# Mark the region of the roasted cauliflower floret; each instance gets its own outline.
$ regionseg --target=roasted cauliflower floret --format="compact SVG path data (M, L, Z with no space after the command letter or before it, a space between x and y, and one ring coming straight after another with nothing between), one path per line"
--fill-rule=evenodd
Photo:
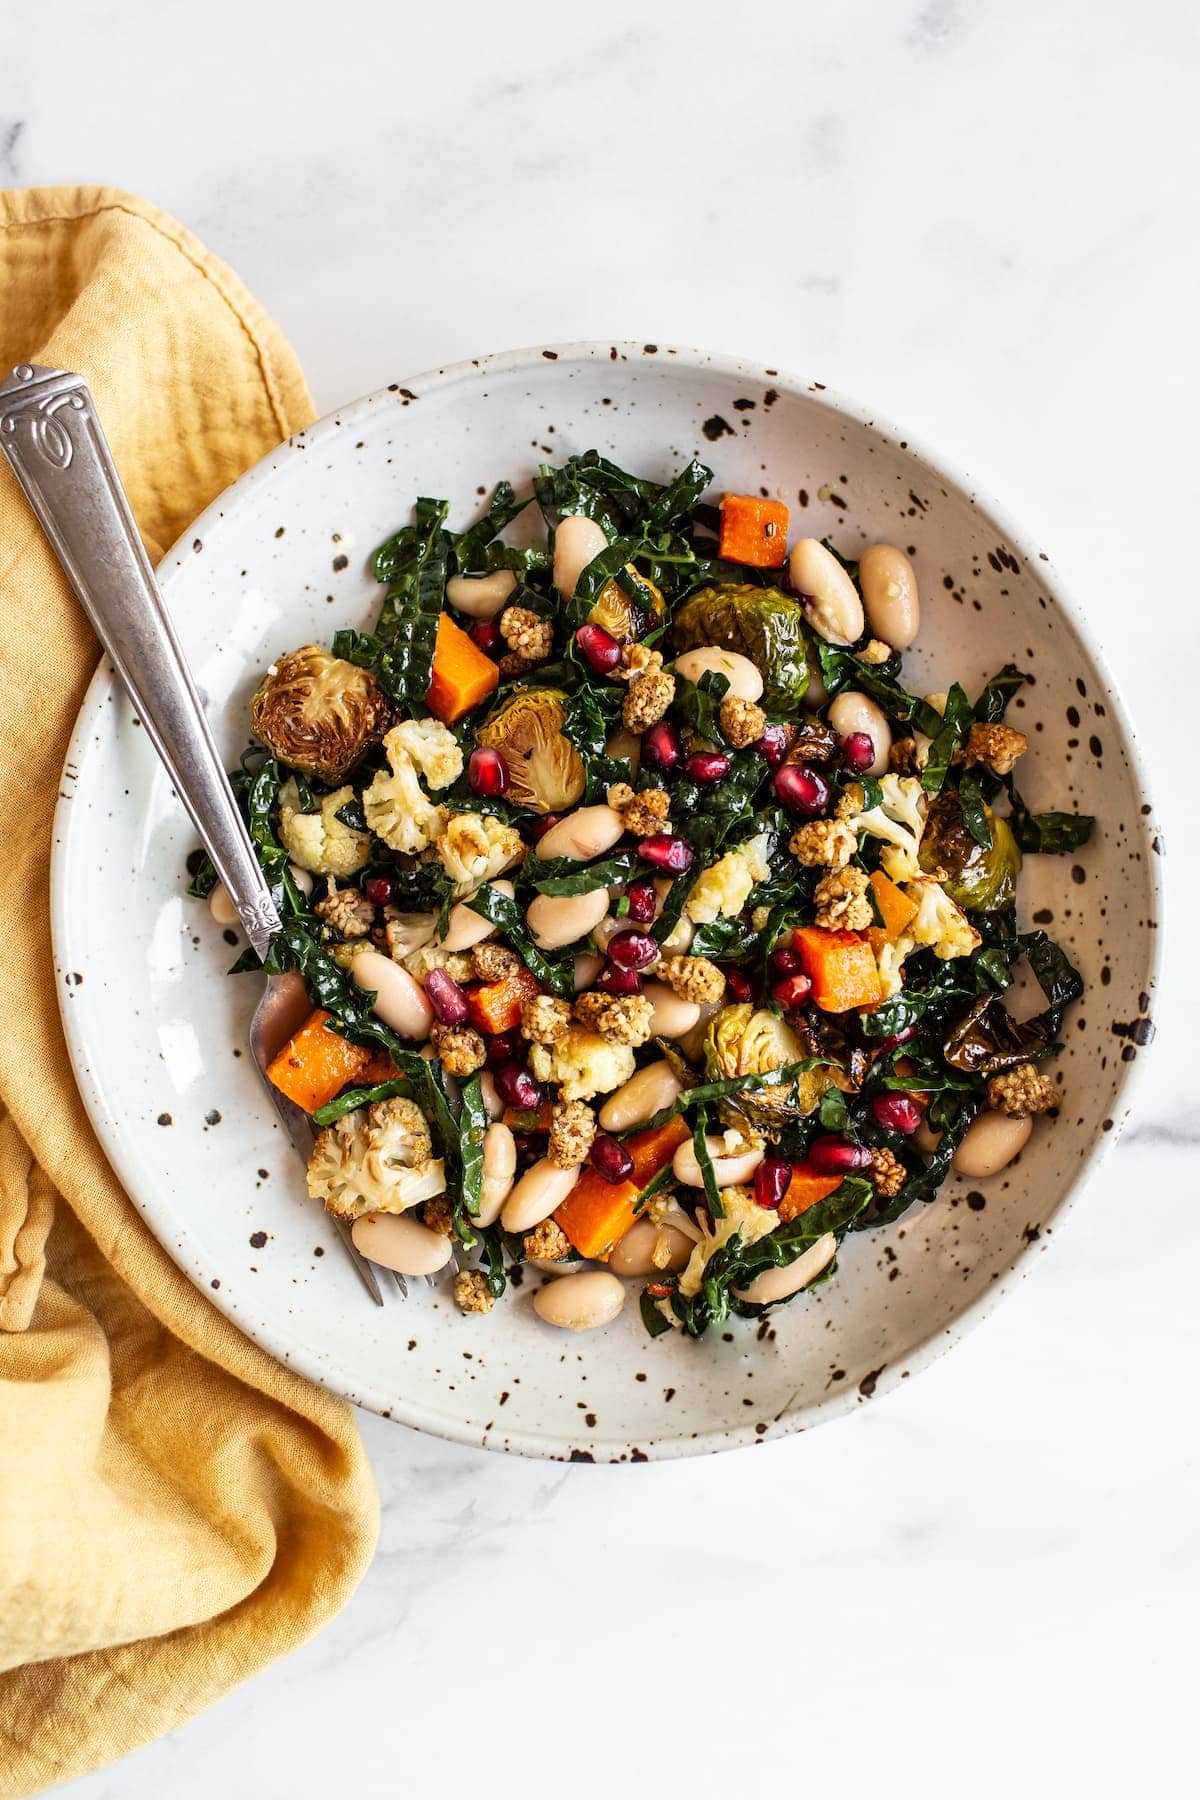
M706 1209L697 1210L697 1219L702 1235L679 1279L679 1293L686 1298L692 1298L700 1291L707 1262L738 1233L744 1246L749 1246L772 1232L781 1223L778 1211L758 1205L751 1187L733 1186L722 1190L721 1198L725 1211L725 1217L710 1221Z
M1028 738L1024 733L1003 723L974 723L970 728L961 758L967 766L983 765L1000 777L1011 773L1017 761L1028 749Z
M725 854L699 876L685 903L686 915L696 924L711 923L721 916L737 916L743 911L756 885L766 880L771 872L766 853L769 840L766 834L760 834Z
M703 1006L721 1001L725 991L726 979L720 968L710 960L702 956L676 955L663 958L657 971L678 996Z
M802 866L835 870L844 869L857 849L856 832L850 824L839 818L824 818L809 821L799 827L790 838L789 847Z
M355 888L338 889L336 879L330 877L328 894L315 903L314 910L338 935L347 940L362 938L368 935L375 921L375 906Z
M414 855L425 849L445 827L446 810L431 801L421 787L416 764L407 744L412 742L411 721L389 730L383 741L389 765L388 771L378 771L363 795L363 810L369 828L392 849L403 854Z
M437 853L447 873L455 883L455 893L460 896L470 893L511 866L523 856L525 847L519 832L491 815L475 813L459 813L451 816L435 843Z
M560 1101L553 1108L548 1140L547 1157L557 1167L565 1169L579 1166L586 1160L596 1133L596 1117L591 1108L581 1101Z
M927 798L918 779L888 773L881 778L882 798L879 804L852 817L854 826L859 835L865 833L883 841L886 846L880 859L885 872L893 881L904 882L920 874L918 852L927 812Z
M309 643L283 657L268 670L251 703L253 732L282 764L329 781L340 780L384 730L388 716L388 702L370 673Z
M648 1042L653 1032L654 1007L645 994L618 996L595 990L580 996L575 1005L575 1014L580 1023L596 1032L613 1044L637 1046Z
M767 718L765 711L756 703L728 693L721 701L719 719L721 732L734 749L747 747L761 739L766 728Z
M867 895L869 886L868 876L856 866L828 872L818 883L814 893L815 925L828 930L866 931L874 922L874 913Z
M347 878L358 872L370 858L371 835L347 825L336 816L339 809L355 801L354 790L348 785L324 796L317 811L301 812L297 785L290 779L280 790L279 836L291 859L302 868L314 873Z
M571 1100L588 1100L599 1094L608 1094L625 1083L635 1073L636 1061L633 1050L629 1045L610 1042L598 1033L580 1024L573 1024L551 1045L534 1044L530 1052L530 1065L538 1080L560 1083L562 1099Z
M919 947L932 948L939 959L949 960L969 954L979 946L981 938L938 882L927 877L920 877L906 883L905 890L910 900L916 902L918 910L905 931Z
M317 1135L308 1165L307 1184L310 1197L321 1200L333 1216L350 1220L372 1212L402 1212L445 1191L444 1160L434 1157L427 1122L413 1101L395 1097L347 1114Z
M431 791L438 791L450 785L461 776L464 765L462 749L452 731L438 719L429 718L420 720L406 720L392 730L385 741L385 747L393 745L407 754Z
M1031 1061L994 1076L987 1083L988 1106L993 1110L1014 1117L1038 1116L1061 1106L1062 1096L1055 1083L1043 1075Z

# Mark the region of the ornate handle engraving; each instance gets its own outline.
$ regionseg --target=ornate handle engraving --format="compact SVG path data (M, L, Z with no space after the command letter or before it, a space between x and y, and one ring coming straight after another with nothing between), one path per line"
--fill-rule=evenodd
M138 532L86 383L75 374L23 364L0 387L0 444L106 652L111 659L259 954L264 955L280 922L225 775L200 700Z

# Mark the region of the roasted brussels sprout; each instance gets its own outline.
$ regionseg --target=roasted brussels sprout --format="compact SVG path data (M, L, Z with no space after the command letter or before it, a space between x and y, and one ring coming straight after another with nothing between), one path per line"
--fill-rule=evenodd
M744 1075L765 1073L804 1059L806 1052L794 1030L779 1015L746 1002L725 1006L710 1022L704 1048L706 1071L710 1080L722 1080ZM791 1086L744 1091L731 1097L727 1103L751 1118L768 1123L811 1113L830 1084L828 1073L819 1069L800 1073L795 1084L796 1100Z
M253 732L283 765L330 782L338 782L385 731L389 716L388 702L370 673L309 643L277 660L260 685L252 701Z
M988 849L978 844L966 826L957 794L945 793L931 806L920 843L919 861L922 871L935 876L950 899L964 911L991 912L1013 904L1022 857L1009 823L985 806L984 811L992 833L992 844Z
M665 600L657 586L629 565L629 572L634 578L639 591L636 597L623 589L615 579L610 579L601 590L588 616L588 622L599 625L619 642L632 642L662 624L666 614Z
M761 672L764 682L762 705L773 712L795 709L809 685L810 673L803 611L799 604L777 589L725 583L701 590L685 602L675 616L672 635L675 648L680 651L710 645L737 651L748 657Z
M520 688L500 703L476 732L478 745L498 750L504 757L511 781L506 796L514 804L542 813L564 812L575 806L583 795L586 777L582 759L562 731L565 716L563 695L551 689Z

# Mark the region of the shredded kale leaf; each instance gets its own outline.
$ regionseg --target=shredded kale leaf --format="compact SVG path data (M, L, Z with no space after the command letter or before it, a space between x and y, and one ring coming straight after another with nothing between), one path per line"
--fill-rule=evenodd
M1023 852L1063 855L1073 852L1089 842L1095 823L1095 816L1050 812L1035 814L1030 812L1009 777L1007 783L1011 809L1009 821L1018 845Z
M574 991L574 945L553 954L541 951L528 932L523 911L516 901L501 893L489 884L485 884L466 903L468 907L501 928L534 975L560 997L570 997Z

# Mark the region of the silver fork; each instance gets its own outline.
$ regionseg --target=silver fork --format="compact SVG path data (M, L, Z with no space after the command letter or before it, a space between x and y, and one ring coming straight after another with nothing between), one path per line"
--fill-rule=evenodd
M0 444L99 639L135 705L139 717L201 839L256 951L264 957L281 925L220 760L197 692L136 526L86 383L76 374L22 364L0 386ZM269 975L249 1031L251 1052L285 1131L305 1163L313 1141L309 1119L266 1080L266 1065L310 1008L303 982L298 974ZM374 1268L353 1245L347 1223L334 1221L347 1253L375 1304L384 1304Z

